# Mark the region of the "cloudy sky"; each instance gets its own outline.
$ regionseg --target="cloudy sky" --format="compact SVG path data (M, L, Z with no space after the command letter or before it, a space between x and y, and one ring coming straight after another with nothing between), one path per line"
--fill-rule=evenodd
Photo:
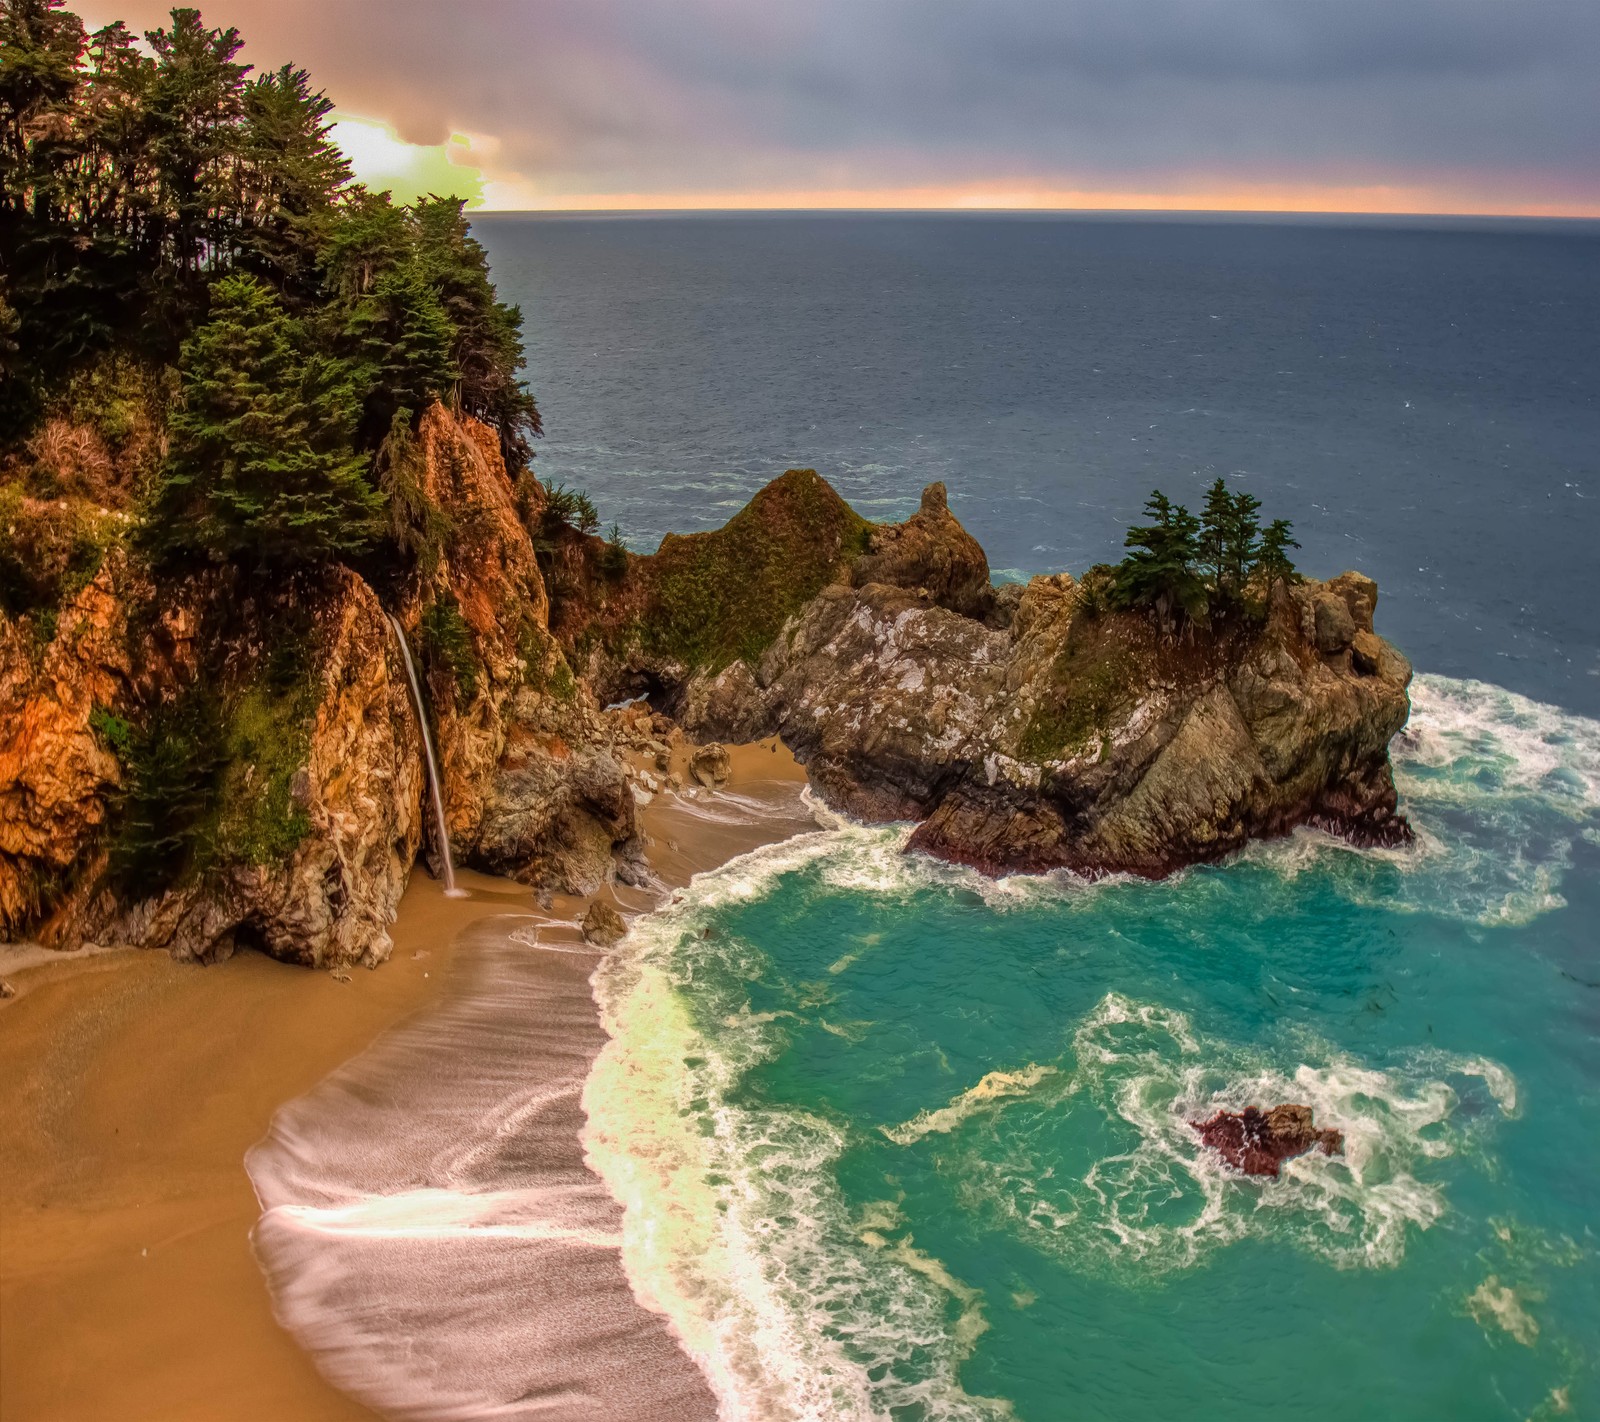
M209 22L239 26L254 64L303 63L340 106L340 135L361 174L377 185L470 191L488 208L815 206L1086 206L1600 214L1600 0L228 0L201 6ZM158 22L167 7L144 0L78 0L88 24L120 17L141 28Z

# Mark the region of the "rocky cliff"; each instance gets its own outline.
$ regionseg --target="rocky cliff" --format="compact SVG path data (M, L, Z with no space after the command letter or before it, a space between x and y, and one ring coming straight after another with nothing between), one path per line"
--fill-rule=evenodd
M549 602L530 531L544 493L535 481L513 485L491 430L435 406L387 472L414 524L408 571L331 569L271 586L221 567L179 579L153 575L125 539L128 517L84 499L37 501L0 487L0 829L0 938L35 937L48 944L131 943L209 962L246 945L306 965L376 964L389 953L388 927L420 847L436 858L417 719L390 614L404 627L426 686L458 861L521 878L542 890L586 891L637 857L634 800L621 748L644 738L636 725L599 711L548 630Z
M659 592L614 638L600 674L618 686L642 675L692 733L737 741L779 733L830 804L859 819L920 821L912 848L995 872L1070 869L1089 874L1125 871L1153 877L1233 852L1250 839L1313 824L1363 843L1396 843L1410 835L1397 807L1386 748L1407 717L1410 664L1372 630L1377 586L1355 572L1326 583L1278 584L1265 604L1177 634L1140 612L1112 610L1097 590L1061 574L993 592L982 551L948 511L942 486L933 486L905 525L865 530L855 546L825 545L830 578L771 635L737 637L702 613L700 646L741 646L744 655L684 658L676 668L649 654L655 625L671 625L681 610ZM719 534L707 534L703 562L717 564ZM629 576L650 583L649 559ZM746 528L739 537L746 549L761 544Z
M701 741L784 737L825 799L856 818L919 821L912 848L988 870L1165 873L1307 823L1368 843L1404 840L1386 749L1408 714L1409 664L1372 630L1378 590L1362 575L1276 588L1262 606L1175 634L1144 614L1110 609L1096 582L1057 575L994 590L984 554L931 485L915 515L898 526L866 523L812 470L789 471L719 531L667 539L642 558L553 521L538 482L511 480L492 431L436 406L381 465L404 558L370 570L304 571L275 586L221 565L179 578L152 573L126 538L127 516L84 500L39 501L0 489L0 936L155 946L205 962L247 945L305 965L375 964L389 952L388 926L418 852L436 859L418 723L391 617L414 649L441 761L447 819L458 861L553 891L589 892L607 877L643 874L634 803L664 783L670 714ZM651 704L604 712L603 703L640 696Z

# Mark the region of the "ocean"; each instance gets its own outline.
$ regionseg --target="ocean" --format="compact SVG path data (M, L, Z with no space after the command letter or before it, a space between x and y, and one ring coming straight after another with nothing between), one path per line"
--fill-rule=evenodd
M1418 842L1403 850L1358 850L1308 830L1162 882L985 877L902 853L908 826L854 826L816 806L817 828L731 861L642 919L593 980L608 1041L582 1087L587 1158L625 1209L620 1254L635 1294L663 1315L710 1382L724 1419L1229 1419L1258 1410L1310 1419L1600 1419L1600 635L1600 232L1577 224L1338 225L997 217L761 217L480 219L498 285L528 316L532 375L548 429L539 475L585 489L635 548L721 521L787 465L816 466L869 518L901 518L936 478L1003 578L1108 561L1152 485L1193 503L1218 473L1296 524L1308 572L1361 568L1381 584L1378 627L1417 662L1411 724L1394 746L1397 781ZM1342 1156L1301 1156L1270 1183L1229 1174L1187 1125L1217 1108L1303 1101L1346 1138ZM458 1150L505 1151L506 1111L460 1120Z

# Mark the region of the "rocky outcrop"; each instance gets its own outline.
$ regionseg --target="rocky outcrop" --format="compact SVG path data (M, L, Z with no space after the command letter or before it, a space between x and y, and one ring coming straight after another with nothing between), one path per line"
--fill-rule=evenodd
M995 873L1065 868L1091 875L1122 871L1155 877L1235 851L1250 839L1313 824L1362 843L1397 844L1410 835L1397 807L1386 749L1408 714L1409 663L1372 630L1377 586L1359 574L1275 589L1260 613L1237 612L1179 635L1140 612L1114 612L1067 575L1051 575L985 600L972 591L976 560L936 485L908 524L869 532L865 551L793 615L757 655L703 666L659 691L695 735L739 741L780 733L829 803L858 818L919 820L911 847Z
M620 942L626 933L626 924L615 907L603 900L595 900L586 912L581 923L581 932L585 941L598 947L609 948Z
M569 581L598 591L599 602L585 605L580 596L564 601L556 614L555 630L574 663L604 703L647 693L673 711L694 679L755 662L783 628L820 590L847 575L873 530L813 469L791 469L767 485L721 529L688 535L667 535L654 555L629 559L625 575L601 584L593 576Z
M606 724L548 630L550 601L523 518L538 519L539 505L521 511L494 432L472 420L456 420L436 406L421 425L422 489L452 524L450 537L430 578L409 595L405 622L425 652L450 835L459 862L551 890L588 894L611 874L616 856L635 857L637 835L633 797ZM453 649L439 647L453 627L464 644ZM543 493L529 481L535 502Z
M640 853L634 797L625 769L611 742L612 729L588 707L553 701L524 687L506 708L507 737L490 780L481 816L466 842L468 859L483 869L521 880L543 891L589 894L619 870L632 879Z
M0 601L0 939L29 935L61 948L92 942L162 947L181 958L213 962L246 945L307 966L374 965L389 953L388 926L433 816L424 816L422 742L398 646L377 591L353 571L337 568L253 589L222 567L154 588L119 544L82 587L56 580L28 596L66 599L43 614L14 617ZM461 862L517 877L544 890L590 891L615 872L633 873L638 851L634 792L614 744L617 729L576 679L548 627L549 600L524 515L538 516L539 485L512 486L493 432L435 406L406 454L413 504L428 511L426 538L418 534L408 583L382 586L416 652L437 734L450 830ZM168 815L161 778L176 775L184 815ZM66 516L43 525L76 569L83 557L55 528ZM33 506L9 493L8 518ZM145 856L130 867L129 838Z
M708 789L717 789L729 779L731 772L731 759L727 750L722 744L714 742L695 748L689 763L690 774L697 783Z
M1252 1105L1240 1112L1220 1111L1204 1122L1190 1121L1206 1147L1216 1151L1229 1166L1245 1174L1278 1178L1281 1162L1317 1149L1330 1156L1343 1152L1343 1133L1331 1128L1319 1130L1315 1127L1312 1108L1298 1104L1281 1104L1264 1111Z
M338 571L317 599L326 627L314 680L314 711L301 762L289 784L292 812L304 825L297 843L281 861L225 864L188 874L153 896L139 896L136 884L110 882L99 872L85 875L39 932L42 941L64 947L90 942L165 948L177 958L208 962L226 958L240 947L253 947L285 961L314 966L375 965L389 955L389 928L420 842L422 782L421 743L393 635L372 590L353 573ZM249 765L242 767L246 794L252 775Z
M870 531L866 552L854 561L849 574L854 587L881 584L917 591L934 604L969 617L984 618L996 601L986 556L978 543L949 511L945 484L937 482L924 489L918 512L902 524L877 526Z
M66 886L80 860L94 848L107 818L109 798L121 785L120 762L91 724L97 708L114 708L124 701L133 671L127 647L127 615L134 592L124 557L111 558L59 615L54 635L41 647L40 628L30 619L0 617L0 940L19 933L42 917Z
M1301 824L1314 825L1362 844L1396 844L1410 837L1398 812L1387 747L1409 714L1410 664L1365 626L1372 656L1363 663L1351 651L1356 625L1327 636L1330 607L1349 608L1326 584L1276 591L1262 624L1223 629L1202 646L1167 646L1144 620L1132 614L1100 615L1080 630L1071 612L1054 663L1023 695L1016 733L995 744L981 766L966 770L913 837L917 848L991 870L1064 867L1088 873L1125 871L1152 877L1232 853L1252 838L1280 835Z
M867 524L812 470L789 470L721 530L665 540L658 554L640 558L571 530L550 542L538 483L511 480L492 431L436 407L390 457L391 503L428 516L394 535L409 555L378 591L350 569L302 574L255 592L241 575L217 567L155 593L107 524L120 514L39 513L61 566L28 595L48 611L15 618L0 604L0 936L145 944L209 962L244 944L310 966L379 962L389 950L387 929L418 848L429 847L419 729L385 608L396 614L421 669L442 764L446 817L458 860L551 891L591 893L608 878L643 878L635 805L687 775L713 789L726 777L727 752L716 743L672 760L668 711L699 740L743 742L781 733L827 801L857 818L919 820L912 847L994 872L1056 869L1160 875L1308 822L1369 844L1404 840L1386 749L1406 718L1409 664L1372 629L1378 589L1359 574L1275 590L1264 609L1174 635L1061 573L993 592L984 555L931 485L912 519L889 528ZM187 758L174 825L160 788L175 746ZM129 872L129 826L156 872ZM653 704L601 712L595 694L612 701L648 693Z

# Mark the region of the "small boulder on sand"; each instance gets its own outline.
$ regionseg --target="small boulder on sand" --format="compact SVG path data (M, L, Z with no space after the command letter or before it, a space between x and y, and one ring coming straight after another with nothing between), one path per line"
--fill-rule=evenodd
M692 755L689 768L694 779L702 786L712 789L718 788L728 780L731 774L731 759L725 747L719 743L711 743L696 748Z
M597 899L589 907L582 921L581 928L583 938L592 945L607 948L613 946L625 936L627 930L626 925L617 909L607 902Z

